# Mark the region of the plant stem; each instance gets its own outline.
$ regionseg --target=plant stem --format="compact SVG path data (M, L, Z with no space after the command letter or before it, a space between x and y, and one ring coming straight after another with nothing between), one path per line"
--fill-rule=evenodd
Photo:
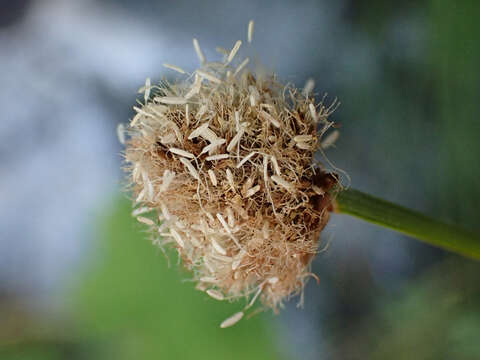
M347 189L339 192L336 197L336 212L351 215L378 225L392 229L405 234L429 244L438 247L475 259L480 260L480 236L469 232L456 226L441 222L419 213L387 201L372 196L353 189Z

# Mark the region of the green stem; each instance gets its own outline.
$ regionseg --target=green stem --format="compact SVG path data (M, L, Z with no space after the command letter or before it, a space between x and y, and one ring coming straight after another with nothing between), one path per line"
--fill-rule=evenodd
M369 195L353 189L347 189L339 192L336 198L336 212L351 215L378 225L395 230L432 245L475 259L480 260L480 236L469 232L456 226L440 222L422 214L384 200Z

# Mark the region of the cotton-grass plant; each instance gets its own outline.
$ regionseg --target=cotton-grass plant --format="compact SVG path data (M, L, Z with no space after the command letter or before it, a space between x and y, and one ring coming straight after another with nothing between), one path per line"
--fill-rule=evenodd
M161 247L170 246L176 249L185 267L191 272L197 288L217 300L247 299L244 308L221 323L222 328L237 323L257 301L264 307L277 311L285 300L302 292L308 278L316 276L310 272L311 262L319 250L320 233L327 223L332 211L349 213L395 229L447 248L439 239L444 239L444 233L464 236L464 242L476 246L477 256L479 246L470 235L399 207L351 190L344 191L336 174L329 171L313 157L317 153L323 154L339 135L329 117L336 108L336 102L317 102L312 94L313 81L308 81L302 90L280 82L274 74L263 71L251 71L248 58L240 58L238 53L243 41L237 41L231 50L217 48L223 59L219 62L208 62L195 38L193 45L201 66L191 74L170 63L163 66L180 74L181 79L173 83L163 81L153 86L148 78L141 90L144 99L134 108L136 114L126 128L120 124L118 134L121 142L125 144L125 168L134 200L133 217L149 227L154 243ZM251 20L247 34L248 43L252 42L253 24ZM410 220L408 226L402 224L402 219Z

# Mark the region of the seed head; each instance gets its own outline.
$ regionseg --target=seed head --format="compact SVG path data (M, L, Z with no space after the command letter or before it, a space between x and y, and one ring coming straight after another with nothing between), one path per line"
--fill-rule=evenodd
M177 249L185 267L191 271L198 288L217 300L232 300L245 297L249 308L258 297L264 305L276 310L286 298L301 292L310 273L310 264L318 250L320 233L328 221L332 203L327 191L337 183L336 177L325 172L321 164L314 163L314 153L322 147L322 135L333 125L327 120L336 105L324 106L311 96L312 82L308 82L309 90L303 92L290 85L283 85L274 74L256 73L247 68L248 59L237 59L242 42L238 40L231 50L224 53L224 62L207 62L198 42L195 38L194 47L202 66L191 75L174 65L164 65L184 78L173 83L163 81L153 86L148 79L142 90L145 101L134 107L136 114L126 129L125 156L128 179L137 208L133 213L140 222L150 227L155 238L155 244L171 246ZM233 324L243 316L243 311L224 322L223 327ZM248 43L252 39L253 27L253 22L248 27Z

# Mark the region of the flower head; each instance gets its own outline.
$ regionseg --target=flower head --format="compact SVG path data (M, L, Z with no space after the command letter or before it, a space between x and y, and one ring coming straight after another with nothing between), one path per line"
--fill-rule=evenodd
M274 74L256 73L248 69L249 58L237 60L237 53L243 42L238 41L230 51L222 50L225 58L220 62L207 62L195 39L194 46L202 66L191 74L173 65L164 65L184 76L177 82L152 85L148 79L143 89L144 102L135 107L136 114L128 126L125 155L127 171L137 207L133 213L139 221L150 226L158 244L172 246L177 249L185 267L191 271L199 289L218 300L247 297L248 309L258 297L264 305L277 309L284 299L301 291L310 273L310 263L318 250L320 233L328 221L331 202L328 192L336 182L335 176L326 173L320 164L314 163L314 153L322 147L321 137L333 124L327 119L336 104L326 107L310 96L311 82L302 92L292 86L281 84ZM248 38L251 42L253 23L249 27ZM243 314L223 323L229 325Z

